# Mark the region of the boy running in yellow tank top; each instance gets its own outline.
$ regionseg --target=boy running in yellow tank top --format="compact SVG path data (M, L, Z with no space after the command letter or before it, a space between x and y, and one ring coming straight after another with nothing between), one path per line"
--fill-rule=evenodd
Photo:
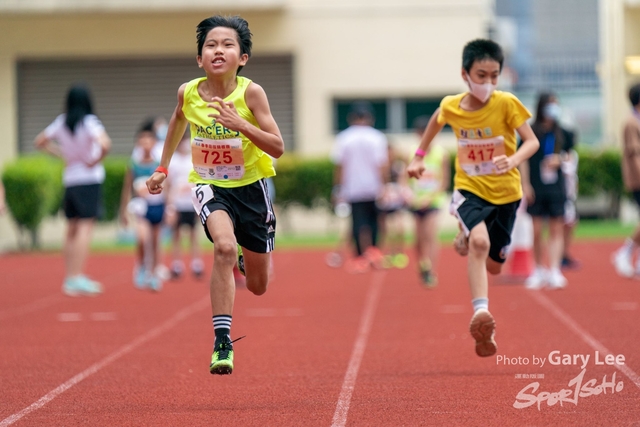
M276 174L270 157L278 158L283 154L284 144L280 131L271 113L267 97L262 87L237 74L247 62L251 54L252 43L248 23L240 17L213 16L200 22L197 28L197 63L207 76L195 79L180 86L177 105L170 121L160 165L146 183L151 194L161 193L171 158L187 126L190 126L193 168L188 180L196 184L192 193L194 207L201 220L207 236L214 243L214 262L210 285L210 293L215 339L210 368L212 374L231 374L233 370L233 349L230 332L235 295L233 269L236 262L241 271L246 273L246 288L256 295L265 294L269 280L270 253L274 247L276 221L265 179Z
M537 152L539 143L527 121L532 116L516 97L509 93L495 90L504 59L500 46L493 41L480 39L469 42L463 49L462 78L470 88L469 92L445 97L430 120L414 158L407 169L410 177L420 177L424 169L423 157L427 148L446 123L451 126L458 140L454 189L450 210L458 219L461 231L455 242L456 251L461 255L468 255L468 275L474 313L470 325L470 331L476 342L476 353L483 357L494 355L498 349L494 339L495 321L488 309L488 282L487 271L492 274L500 273L510 241L517 208L522 197L522 190L519 172L517 166ZM517 150L516 131L523 141L521 147Z

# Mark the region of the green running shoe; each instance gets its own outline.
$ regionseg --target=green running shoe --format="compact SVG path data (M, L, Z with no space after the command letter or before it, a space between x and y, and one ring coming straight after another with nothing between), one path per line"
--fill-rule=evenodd
M237 245L237 263L238 269L243 276L246 276L245 270L243 253L241 245Z
M240 339L244 338L244 336L231 341L229 336L225 335L219 339L217 337L211 360L210 369L210 373L216 375L230 375L233 371L233 358L234 360L233 342L237 341Z

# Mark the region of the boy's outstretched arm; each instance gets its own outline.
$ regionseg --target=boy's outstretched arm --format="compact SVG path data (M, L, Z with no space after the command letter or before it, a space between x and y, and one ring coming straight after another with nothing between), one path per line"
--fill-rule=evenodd
M208 116L216 118L217 122L229 129L240 132L259 148L266 153L275 158L279 158L284 153L284 143L279 129L271 113L266 93L262 87L252 82L248 87L245 93L245 99L247 106L252 112L258 123L259 127L254 126L250 123L239 116L232 102L225 102L220 98L214 97L212 101L208 106L218 111L220 115L212 114Z
M516 129L522 141L520 148L511 156L502 155L494 157L493 162L498 170L498 173L504 173L520 165L524 161L530 158L539 149L539 142L528 122L525 123Z
M160 164L160 166L168 169L172 157L185 132L188 122L182 110L184 99L184 91L187 84L181 85L178 91L178 97L177 105L172 115L169 123ZM163 183L167 176L161 172L155 172L146 182L148 190L151 194L158 194L162 192L163 188Z
M437 120L441 109L439 107L432 115L424 132L418 149L424 151L426 151L434 138L440 132L444 126L444 124L439 124ZM410 177L419 178L424 172L425 168L423 160L423 156L415 155L407 168L407 172Z

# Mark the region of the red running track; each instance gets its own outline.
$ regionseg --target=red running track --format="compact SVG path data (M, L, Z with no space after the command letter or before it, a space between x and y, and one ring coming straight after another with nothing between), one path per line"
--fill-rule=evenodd
M263 426L487 426L640 426L640 281L617 278L608 258L616 243L581 243L574 248L584 267L568 274L569 287L560 291L528 291L521 286L494 279L490 289L490 308L497 321L498 357L477 358L468 331L471 308L464 260L445 247L442 254L438 288L429 291L420 287L413 262L406 270L384 270L354 275L324 265L324 253L316 251L276 251L274 258L276 276L265 296L258 297L238 288L232 336L248 335L235 345L235 370L232 376L214 377L207 372L213 338L206 282L189 278L167 283L159 295L137 290L131 284L132 254L94 254L89 263L90 275L106 284L105 294L97 298L72 298L61 295L62 261L60 255L7 255L0 257L0 391L0 426L208 425ZM612 366L604 361L609 352L614 357ZM563 389L568 391L562 402L556 399ZM514 402L533 405L517 409ZM574 397L577 381L583 390ZM582 357L588 357L582 377Z

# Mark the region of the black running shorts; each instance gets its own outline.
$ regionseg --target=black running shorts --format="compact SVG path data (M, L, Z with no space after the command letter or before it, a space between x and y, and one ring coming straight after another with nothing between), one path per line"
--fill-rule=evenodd
M101 184L90 184L88 185L81 185L66 187L63 198L63 208L66 218L70 219L77 218L83 219L96 218L101 214Z
M198 184L192 191L194 207L199 216L209 240L213 242L206 225L207 218L213 211L222 210L228 213L234 226L234 232L237 242L244 248L257 253L267 253L274 250L276 221L266 181L262 179L246 186L231 188L224 188L213 185Z
M456 190L453 195L450 211L456 217L462 225L466 236L468 236L470 232L475 226L484 221L487 227L490 241L489 257L493 260L499 263L505 263L507 251L511 241L511 235L515 221L516 213L520 200L502 205L495 205L466 190Z
M535 198L532 204L527 206L527 212L533 217L556 218L564 217L565 213L565 206L566 198L564 194L559 194L539 192L535 194Z

